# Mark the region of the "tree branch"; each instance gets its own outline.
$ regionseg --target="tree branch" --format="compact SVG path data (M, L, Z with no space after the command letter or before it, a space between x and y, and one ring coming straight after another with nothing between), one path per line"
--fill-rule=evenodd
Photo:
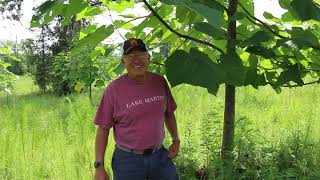
M249 11L239 2L238 4L240 5L240 6L250 17L247 16L247 19L251 22L255 24L260 26L261 25L263 26L273 34L278 37L284 39L288 39L290 38L281 35L276 32L270 28L270 26L257 18L255 16L251 15ZM252 18L260 23L262 24L259 24L253 21L251 18Z
M164 64L160 63L150 60L151 63L154 64L164 66Z
M280 87L290 88L295 87L300 87L308 85L316 84L320 83L320 79L312 82L306 83L305 83L301 85L284 85ZM271 85L275 85L273 83L267 82L267 84Z
M153 16L153 14L149 14L149 15L138 17L135 18L125 22L125 23L120 26L120 27L126 24L136 20L144 18L151 17Z
M111 15L110 10L108 6L105 7L107 7L111 22L113 25L115 30L116 30L123 40L126 40L123 36L118 29L119 28L115 26L113 19Z
M160 17L154 10L151 6L146 0L142 0L147 7L158 20L169 30L173 33L182 38L188 39L199 43L202 44L206 45L214 49L215 49L221 53L221 54L225 54L223 50L216 46L208 42L200 40L190 36L184 35L180 33L175 30Z

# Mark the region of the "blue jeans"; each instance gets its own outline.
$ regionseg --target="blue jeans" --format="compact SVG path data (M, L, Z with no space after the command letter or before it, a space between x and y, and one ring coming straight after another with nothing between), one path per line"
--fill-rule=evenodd
M143 180L147 179L152 180L177 180L179 179L177 174L176 169L171 159L168 158L168 150L163 147L158 150L150 155L142 155L136 154L129 152L124 151L116 147L112 159L112 164L113 174L114 180Z

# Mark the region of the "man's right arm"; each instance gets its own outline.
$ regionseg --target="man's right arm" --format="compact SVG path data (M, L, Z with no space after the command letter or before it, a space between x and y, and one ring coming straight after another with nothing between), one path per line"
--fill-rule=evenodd
M100 126L98 126L96 132L95 151L95 160L103 162L104 160L105 152L108 141L109 131L109 129L104 129ZM101 166L96 169L96 174L95 179L98 180L102 180L109 179L109 177L105 170L104 166Z

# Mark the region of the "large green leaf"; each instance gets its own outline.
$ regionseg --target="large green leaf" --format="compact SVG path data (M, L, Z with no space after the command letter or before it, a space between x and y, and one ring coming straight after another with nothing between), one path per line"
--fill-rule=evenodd
M217 6L211 5L213 6L207 6L207 5L200 2L189 0L181 0L177 1L173 0L163 0L163 2L167 4L172 5L184 6L196 12L201 15L208 20L208 23L214 26L219 28L221 25L223 18L223 11L221 10L221 6L215 5Z
M302 86L304 82L303 81L301 78L301 72L299 67L298 64L296 64L281 72L281 73L275 85L277 87L279 87L285 84L290 82L291 81L295 82L297 84Z
M297 27L293 27L292 30L291 34L291 38L293 42L293 43L297 45L299 49L306 48L308 48L313 45L314 46L320 46L319 42L319 38L314 34L312 32L308 30L304 30L303 28Z
M247 18L247 14L242 12L237 12L228 20L229 22L234 21L241 20L245 18L246 16Z
M159 21L156 17L152 16L144 20L138 25L130 29L133 31L135 31L135 36L137 37L142 33L144 32L145 28L149 27L153 28L157 27L161 27L162 24Z
M242 43L241 44L242 47L253 45L258 45L263 42L266 42L272 39L272 37L270 33L263 31L259 31L255 33L251 36L251 37L247 39Z
M5 69L11 66L11 64L0 60L0 67L1 65L3 69Z
M312 1L314 0L292 0L291 4L290 4L293 8L299 17L302 21L306 21L312 19L317 20L315 21L320 21L320 10L319 5L317 5Z
M7 48L0 48L0 53L5 54L3 55L7 55L10 54L10 50Z
M94 23L93 25L89 25L89 26L85 28L80 30L80 34L79 39L80 40L85 37L89 34L94 32L97 28L97 27Z
M116 20L112 23L114 23L115 27L119 28L128 29L128 30L132 28L133 27L135 26L131 23L126 21L120 20Z
M272 13L267 12L264 12L263 15L266 19L271 20L277 18L275 17L271 14Z
M255 10L254 5L254 4L253 0L239 0L239 4L240 3L248 10L251 15L254 15L255 13L254 8ZM239 20L240 24L248 26L248 25L252 24L249 20L245 18L246 19L243 19ZM239 12L245 13L243 9L242 8L238 8L239 10ZM261 2L259 1L259 3L263 3Z
M227 9L225 8L227 7L225 7L219 2L215 0L191 0L194 2L200 3L212 8L216 9L222 12Z
M242 64L242 60L237 56L235 57L228 55L224 55L220 58L221 64L220 63L219 66L226 74L225 82L230 85L238 86L242 86L243 85L245 81L246 69Z
M258 74L258 69L256 68L251 68L244 71L246 72L245 76L245 80L244 84L245 86L250 85L251 85L255 88L258 89L259 86L263 86L267 85L266 79L265 78L263 74Z
M246 52L250 52L249 53L261 56L267 59L274 58L276 57L276 54L270 49L257 45L255 45L248 47L246 50Z
M114 29L113 25L109 25L107 28L104 24L103 26L99 27L96 31L88 35L79 41L76 45L71 51L70 54L73 55L80 51L82 49L89 46L90 47L95 47L105 39L111 35L114 31Z
M171 17L170 16L174 11L174 7L172 6L167 5L163 4L159 9L157 12L159 16L160 15L161 18L166 19L167 17Z
M111 1L108 3L108 7L111 11L115 11L119 13L121 13L125 10L130 8L134 8L134 1L130 1L123 0L119 1L115 1L117 2Z
M73 16L80 12L86 7L83 1L84 0L70 0L68 5L66 9L65 9L63 13L64 19L62 23L62 26L64 26L68 24L69 24L70 21L72 16Z
M175 17L177 20L179 22L186 25L195 23L199 22L203 22L204 18L200 15L194 11L186 7L182 6L176 6L176 10Z
M213 63L211 59L204 53L195 48L192 48L189 53L182 50L178 50L173 53L165 62L166 70L166 74L170 83L173 87L184 83L202 87L207 88L208 91L213 94L216 94L218 90L220 84L224 81L225 77L225 72L221 69L220 69L218 64Z
M289 11L285 12L281 17L281 20L284 22L291 22L295 20L295 19Z
M77 13L77 20L79 20L83 18L91 19L95 16L101 14L107 10L105 8L93 7L88 6L88 7L85 8L81 11Z
M33 16L31 20L31 27L37 27L43 24L46 24L54 19L55 16L61 12L64 7L63 2L64 4L64 0L58 0L54 1L48 0L40 5L40 6L36 8L36 12Z
M225 39L227 38L227 34L226 31L220 28L216 28L216 27L210 25L210 24L203 22L201 23L196 23L194 26L196 30L208 35L214 38L214 39L221 40Z

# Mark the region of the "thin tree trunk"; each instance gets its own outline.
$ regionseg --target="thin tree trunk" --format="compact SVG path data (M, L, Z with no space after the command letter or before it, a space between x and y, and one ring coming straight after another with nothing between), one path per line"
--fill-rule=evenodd
M92 84L90 84L89 90L89 94L90 102L92 102Z
M221 151L221 157L223 161L224 165L224 171L225 179L233 178L232 177L232 162L233 160L232 155L234 139L235 111L235 87L231 85L226 84L225 87L225 101L224 122L223 135ZM236 53L236 46L235 42L236 38L236 21L229 22L228 27L227 55L235 55ZM238 0L229 0L228 17L229 19L236 13L237 9Z
M89 95L90 101L92 104L92 83L90 83L89 90ZM89 79L91 80L92 73L90 72L89 76L90 78ZM90 70L91 72L91 61L89 65Z
M7 99L6 97L7 103L8 108L9 106L9 93L8 92L6 93Z
M44 26L42 26L42 30L41 35L42 33L42 40L41 38L42 44L42 68L41 66L42 70L42 73L44 73L46 71L44 65L45 67L45 41L44 37L45 39L44 34ZM45 94L46 91L46 86L43 86L43 90ZM43 83L47 80L45 79L47 78L43 77L44 79L43 78ZM41 74L43 75L45 74Z

